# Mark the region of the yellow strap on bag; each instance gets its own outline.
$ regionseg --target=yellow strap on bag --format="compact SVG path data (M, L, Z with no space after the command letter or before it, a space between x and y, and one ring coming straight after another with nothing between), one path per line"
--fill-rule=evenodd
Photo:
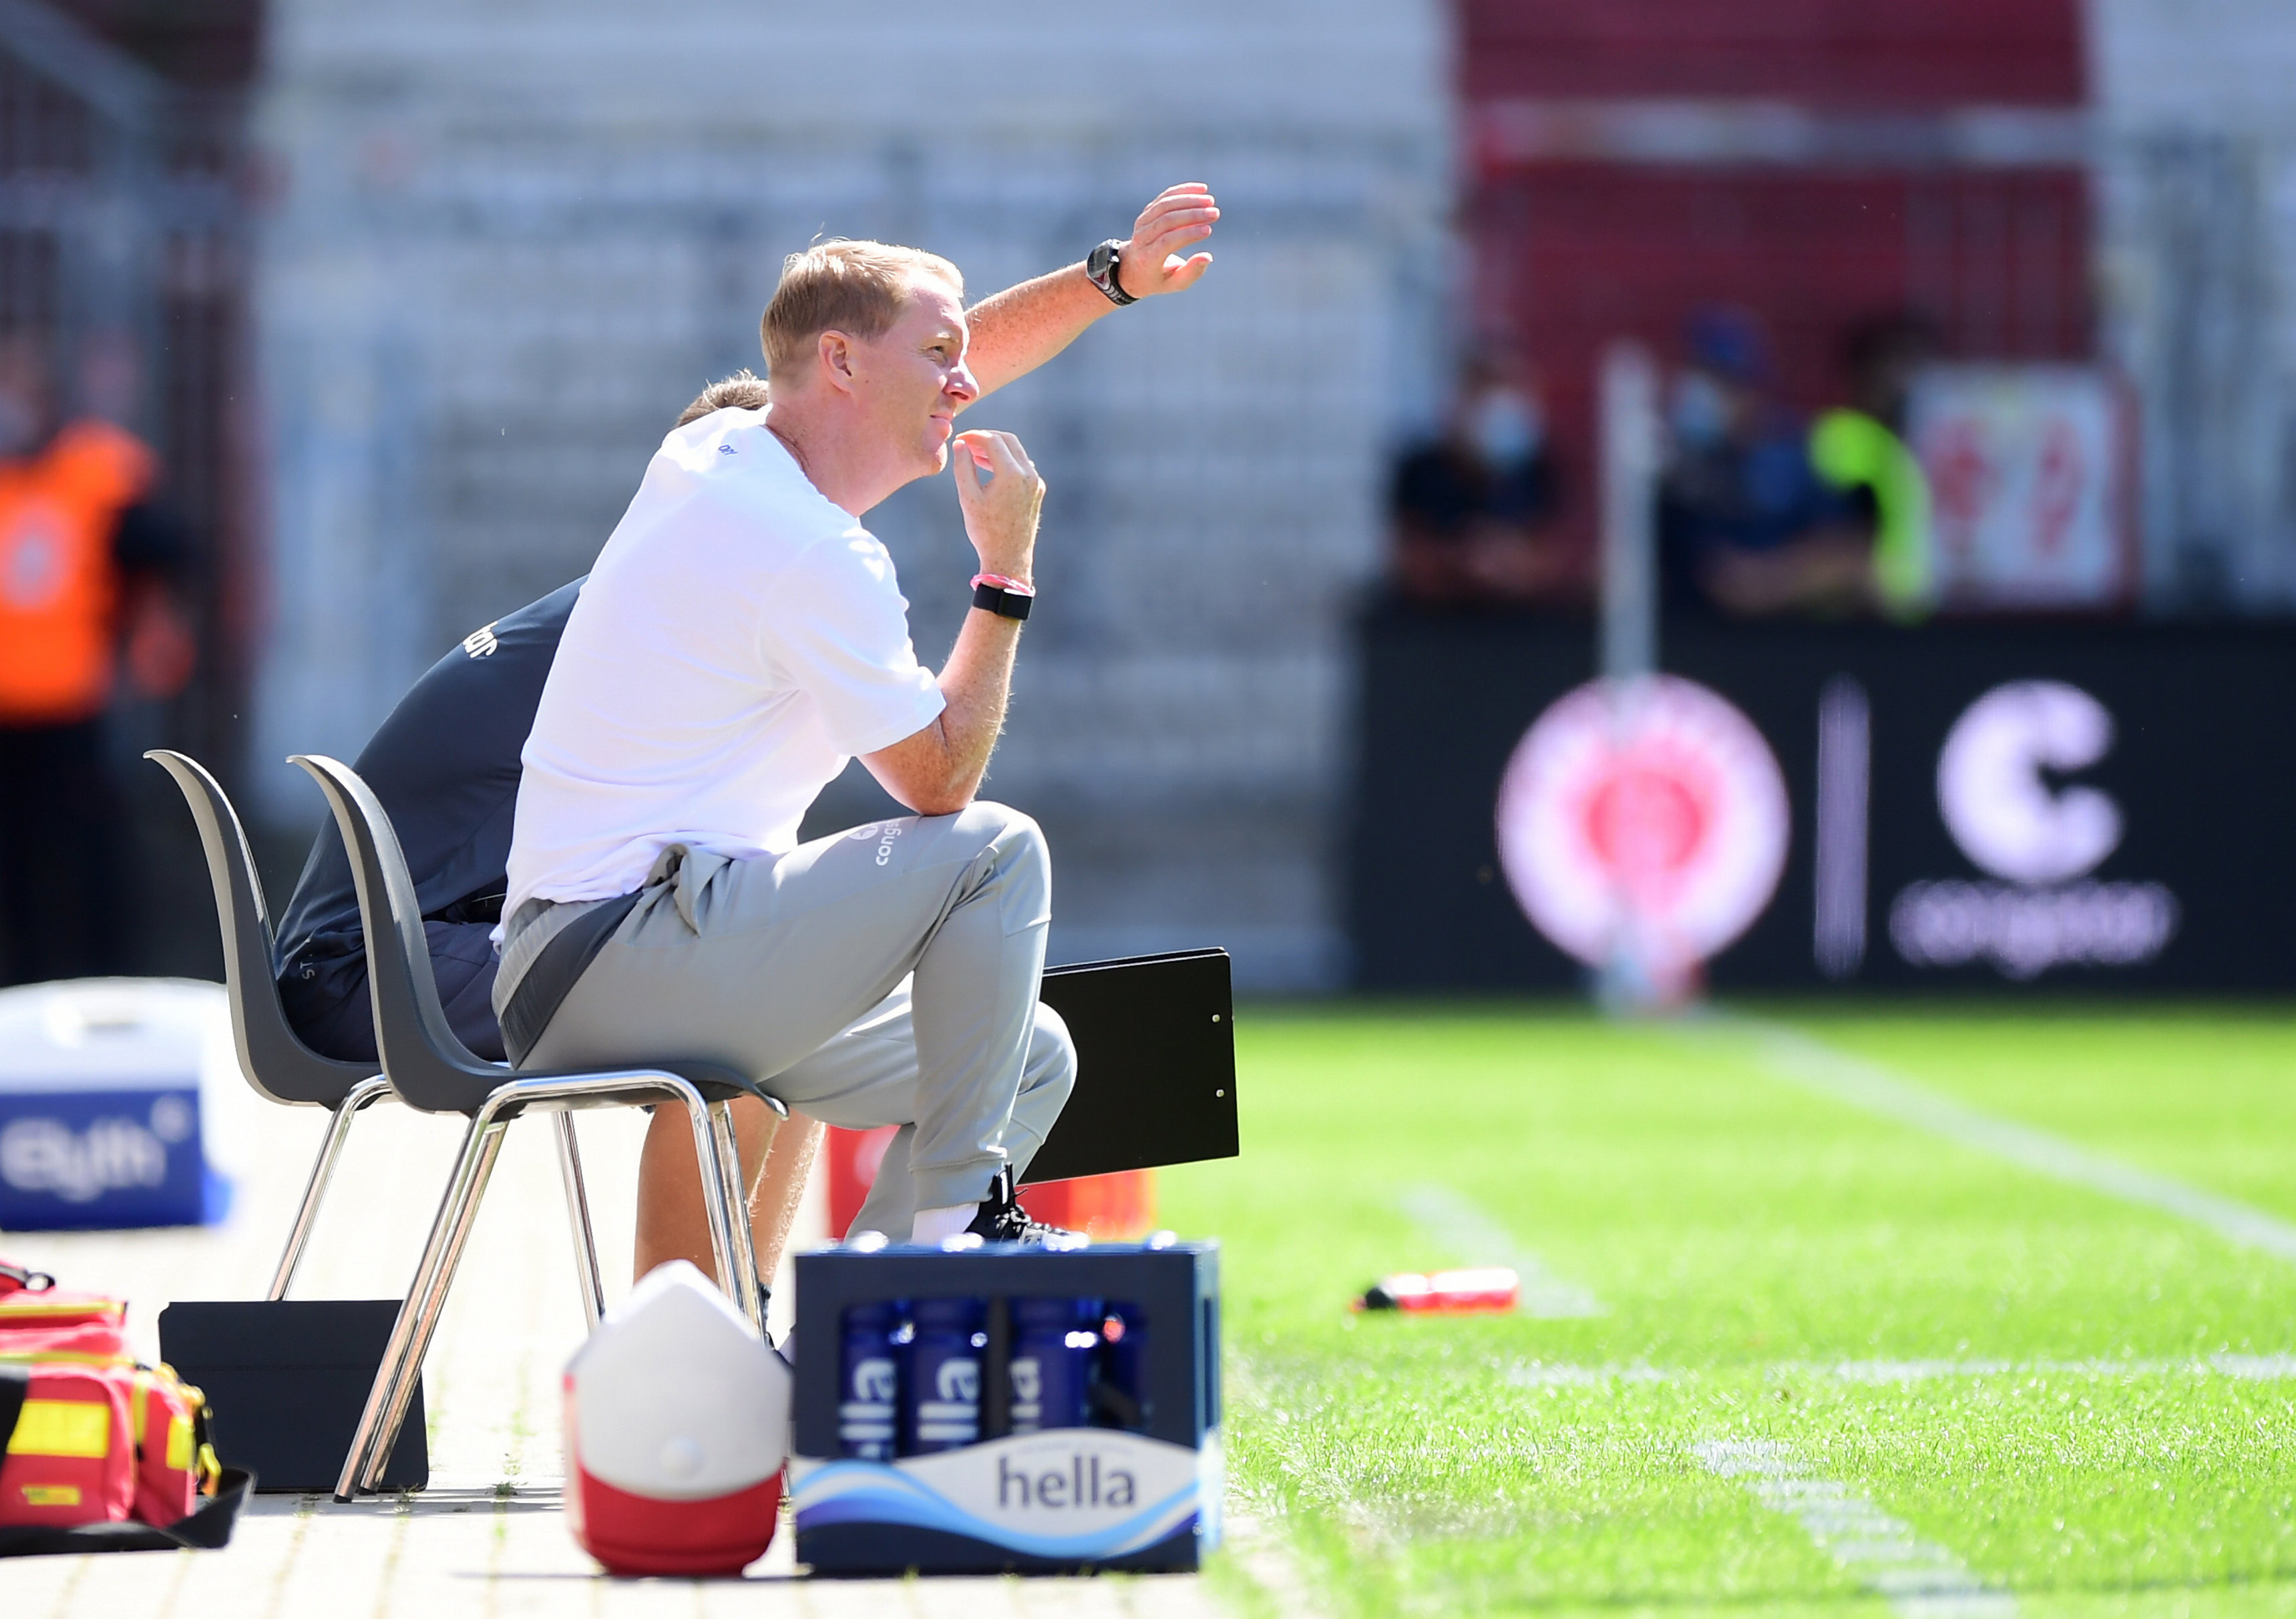
M172 1468L196 1469L201 1495L214 1495L222 1472L214 1447L202 1437L204 1424L212 1418L203 1389L183 1382L171 1365L161 1362L151 1372L153 1378L171 1385L180 1398L185 1415L171 1415L166 1464Z
M111 1448L110 1405L91 1402L29 1399L24 1402L14 1431L6 1446L6 1454L78 1459L102 1459Z

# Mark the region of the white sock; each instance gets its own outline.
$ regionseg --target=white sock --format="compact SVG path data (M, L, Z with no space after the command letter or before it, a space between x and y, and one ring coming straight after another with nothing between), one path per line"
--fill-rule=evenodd
M938 1246L944 1239L962 1233L972 1222L978 1211L978 1204L969 1204L918 1211L914 1219L911 1242L921 1245Z

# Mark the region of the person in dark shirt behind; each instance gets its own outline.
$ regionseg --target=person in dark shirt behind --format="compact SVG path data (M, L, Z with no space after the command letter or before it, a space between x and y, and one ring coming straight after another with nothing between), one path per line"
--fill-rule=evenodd
M504 1043L490 1002L496 961L489 936L499 918L523 746L566 621L581 587L578 579L474 633L424 675L383 724L354 764L385 807L402 845L422 910L439 996L456 1034L479 1056L504 1061ZM277 933L277 977L288 1020L314 1049L344 1060L375 1060L377 1051L368 1000L363 932L349 860L331 825L319 833Z
M1561 544L1546 531L1557 506L1556 475L1537 392L1516 367L1500 358L1483 357L1470 363L1445 436L1408 451L1397 464L1390 497L1398 587L1412 600L1433 604L1525 601L1555 591L1570 569Z
M1701 313L1689 326L1687 364L1675 379L1669 408L1669 456L1660 490L1659 528L1661 574L1669 604L1748 617L1800 612L1835 616L1864 610L1872 600L1872 525L1844 495L1821 479L1810 460L1807 423L1779 397L1767 344L1752 317L1740 309L1717 308Z

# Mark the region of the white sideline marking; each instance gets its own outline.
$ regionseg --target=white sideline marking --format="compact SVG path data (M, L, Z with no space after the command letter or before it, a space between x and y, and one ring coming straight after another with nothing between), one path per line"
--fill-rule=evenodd
M1245 1578L1270 1599L1277 1614L1286 1619L1321 1619L1324 1610L1306 1578L1283 1524L1243 1504L1242 1496L1231 1494L1223 1510L1223 1541L1226 1553ZM1252 1361L1240 1349L1231 1349L1226 1369L1226 1405L1232 1416L1248 1407L1266 1407L1266 1398Z
M1777 1441L1716 1441L1694 1446L1694 1452L1710 1469L1723 1477L1742 1477L1763 1504L1794 1518L1815 1543L1861 1584L1882 1596L1906 1619L2005 1619L2017 1611L2013 1599L2004 1591L1988 1586L1956 1556L1943 1547L1920 1540L1910 1525L1890 1516L1843 1484L1818 1476L1791 1446Z
M1539 1256L1518 1246L1510 1231L1466 1198L1447 1186L1423 1185L1406 1191L1399 1200L1403 1211L1432 1239L1470 1265L1505 1265L1516 1271L1520 1282L1518 1314L1546 1320L1584 1319L1607 1314L1605 1306L1589 1289L1553 1274Z
M1226 1513L1222 1534L1227 1549L1245 1575L1272 1599L1279 1615L1312 1619L1323 1611L1304 1579L1288 1544L1253 1515L1230 1508Z
M1587 1366L1566 1363L1530 1362L1512 1367L1502 1374L1502 1381L1521 1387L1588 1386L1614 1384L1673 1384L1693 1380L1697 1375L1694 1371L1638 1364Z
M2107 1157L2036 1129L1999 1119L1916 1085L1877 1064L1832 1047L1796 1028L1736 1014L1713 1014L1699 1020L1708 1032L1735 1034L1750 1042L1770 1073L1813 1092L1992 1154L2056 1180L2202 1223L2234 1241L2296 1263L2296 1226L2255 1207Z
M2296 1380L2296 1354L2247 1355L2226 1353L2199 1359L1971 1360L1847 1361L1775 1362L1753 1370L1772 1379L1831 1379L1858 1385L1901 1384L1962 1378L2067 1375L2128 1378L2153 1376L2223 1377L2237 1381L2267 1382ZM1531 1362L1516 1365L1501 1375L1505 1382L1522 1388L1687 1383L1734 1370L1653 1367L1644 1363L1609 1365Z
M2213 1369L2228 1376L2246 1380L2265 1381L2296 1379L2296 1355L2284 1353L2263 1356L2220 1354L2210 1357L2209 1363Z

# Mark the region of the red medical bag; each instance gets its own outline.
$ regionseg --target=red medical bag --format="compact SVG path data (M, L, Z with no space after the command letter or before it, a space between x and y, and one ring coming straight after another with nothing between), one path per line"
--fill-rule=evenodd
M100 1295L56 1289L52 1280L0 1261L0 1554L223 1544L249 1481L243 1472L226 1476L206 1440L204 1397L166 1368L138 1365L123 1338L125 1304Z

